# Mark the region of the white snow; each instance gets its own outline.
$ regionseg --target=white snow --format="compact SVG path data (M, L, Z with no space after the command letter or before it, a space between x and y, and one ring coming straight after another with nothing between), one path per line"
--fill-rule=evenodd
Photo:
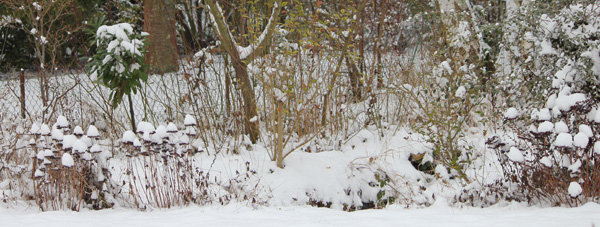
M193 116L188 114L188 115L185 116L184 123L185 126L194 126L196 125L196 121L194 117Z
M42 170L36 169L34 175L36 177L43 177L45 175L44 172L40 171Z
M553 123L548 121L544 121L538 126L537 131L539 133L545 133L552 132L554 128L554 124Z
M568 168L568 170L574 173L577 172L579 172L579 170L582 164L580 160L577 160L575 163L571 164Z
M595 154L600 155L600 141L596 141L594 144L594 148L593 149L594 153L597 153Z
M86 152L88 147L84 141L80 139L78 139L74 141L73 148L72 147L73 152L81 153L85 153Z
M52 139L58 141L62 141L64 136L61 130L54 128L53 128L51 132L51 135Z
M583 132L579 132L579 133L575 135L573 139L573 143L576 147L583 148L587 147L589 139L589 137Z
M167 128L167 132L172 133L176 133L178 130L176 125L172 122L168 123L166 130Z
M63 138L62 145L63 143L63 148L68 149L72 149L75 142L78 139L73 135L65 135Z
M102 150L100 146L101 145L95 144L90 148L90 152L93 153L97 153L102 152Z
M573 145L573 138L571 134L567 133L559 133L556 138L554 142L554 145L558 147L572 147Z
M370 226L406 226L415 227L438 226L442 227L507 226L543 226L547 227L572 226L591 226L600 223L599 204L591 203L575 208L554 207L550 208L529 207L522 204L512 203L508 205L485 208L454 208L443 205L419 209L406 209L402 207L394 206L383 209L376 209L347 212L332 209L303 206L285 207L263 207L253 208L247 205L239 204L233 204L226 206L207 206L203 207L193 206L189 207L143 211L130 210L119 208L98 211L86 210L81 212L63 211L40 212L32 208L0 208L0 216L3 226L38 226L42 227L82 226L143 226L147 227L162 226L218 226L222 227L231 226L312 226L320 227L331 226L357 227Z
M520 114L518 110L516 108L512 107L508 109L504 112L504 118L509 120L517 118Z
M76 135L83 135L84 133L83 134L83 130L80 126L76 126L73 131L73 134Z
M51 134L51 131L48 125L46 124L41 124L40 128L39 129L39 133L42 135L47 136Z
M555 133L569 133L569 129L567 125L564 121L560 121L555 123L554 128Z
M538 118L537 120L543 121L547 121L551 120L551 113L549 109L547 108L542 108L544 109L540 109L538 113Z
M154 126L150 123L148 122L142 121L138 123L137 128L137 133L143 133L141 134L150 133L150 134L154 133L155 129Z
M40 134L40 130L39 126L35 123L33 123L29 131L30 134L34 135L38 135Z
M66 167L73 167L74 165L74 161L72 157L69 153L65 152L62 157L61 160L62 165Z
M552 167L552 162L550 158L546 156L547 157L544 157L540 159L540 163L541 163L547 167Z
M594 135L592 130L590 126L584 124L580 124L582 125L579 125L579 132L582 133L583 133L589 137L593 137Z
M255 116L253 117L248 121L253 122L255 122L259 119L257 118L259 117Z
M135 138L133 141L133 146L136 147L141 147L142 145L138 138Z
M274 88L273 90L274 94L274 98L279 101L281 102L285 102L287 99L287 95L279 89L278 88Z
M514 162L522 162L525 160L523 155L521 151L517 148L515 147L511 147L507 155L510 160Z
M88 128L86 135L91 138L94 138L99 136L99 134L98 130L94 125L90 125Z
M161 140L160 142L162 142L162 140L168 137L168 135L167 128L163 125L159 125L156 129L155 134L154 134L157 138Z
M86 152L82 154L81 157L83 160L87 161L91 161L93 158L91 154L87 152Z
M134 139L136 138L135 133L131 132L133 131L128 130L123 133L122 140L123 143L133 143Z
M62 115L61 115L57 118L57 122L56 123L59 128L65 128L69 126L69 123L67 119Z
M464 98L466 93L466 90L464 86L460 86L457 90L456 89L455 96L459 98Z
M561 111L568 111L574 106L578 104L578 103L586 100L586 98L585 94L581 93L574 93L576 94L564 95L559 94L559 95L556 100L556 106L552 109L557 109Z
M576 197L580 195L582 193L582 189L579 183L577 182L572 182L569 184L568 191L569 195L572 197Z

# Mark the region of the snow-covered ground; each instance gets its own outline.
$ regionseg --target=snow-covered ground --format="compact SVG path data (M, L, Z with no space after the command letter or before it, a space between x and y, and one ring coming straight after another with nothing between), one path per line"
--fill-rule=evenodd
M505 206L496 206L489 208L451 208L447 206L436 204L432 207L420 209L406 209L399 207L389 207L385 209L376 209L348 212L325 208L319 208L302 206L280 207L261 207L254 209L244 205L239 205L177 208L173 209L144 212L127 209L117 209L111 210L71 212L67 211L41 212L34 208L8 209L4 207L0 208L0 226L106 226L259 226L409 226L413 227L418 226L512 226L594 226L600 224L600 204L591 203L577 208L547 208L527 207L521 204L512 204Z

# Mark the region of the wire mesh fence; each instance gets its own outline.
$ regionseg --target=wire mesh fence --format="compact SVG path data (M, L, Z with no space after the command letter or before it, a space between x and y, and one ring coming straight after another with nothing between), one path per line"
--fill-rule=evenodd
M90 80L86 74L74 72L64 72L44 75L40 73L17 72L3 75L0 81L0 105L2 117L6 119L25 119L40 122L50 122L61 114L72 120L74 124L84 124L108 125L120 127L126 127L130 121L129 100L124 99L122 104L113 109L112 103L108 98L110 94L110 90ZM137 94L131 94L132 107L136 121L144 120L156 123L180 120L185 114L190 112L190 103L183 98L189 93L185 81L174 75L151 79Z

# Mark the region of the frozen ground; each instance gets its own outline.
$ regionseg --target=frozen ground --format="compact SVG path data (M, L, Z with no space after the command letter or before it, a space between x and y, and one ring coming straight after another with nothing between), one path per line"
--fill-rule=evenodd
M405 209L398 207L391 207L379 210L366 210L354 212L347 212L325 208L303 207L296 206L276 208L272 207L262 207L255 209L242 205L235 205L212 207L197 207L179 208L167 210L157 210L146 212L122 209L95 211L69 212L65 211L47 212L40 212L33 208L8 209L4 207L0 208L0 226L68 226L72 227L79 226L220 226L352 226L446 226L488 226L595 226L600 224L600 205L591 203L577 208L544 208L526 207L520 204L513 204L501 207L481 208L452 208L437 204L432 207L420 209Z

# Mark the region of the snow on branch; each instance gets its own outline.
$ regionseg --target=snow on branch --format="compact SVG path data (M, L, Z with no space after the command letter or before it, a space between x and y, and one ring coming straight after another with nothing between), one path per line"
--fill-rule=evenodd
M210 18L211 22L216 29L217 34L223 38L225 42L229 42L232 46L233 51L237 51L240 60L249 60L251 61L256 54L256 52L264 48L272 33L275 25L275 21L279 14L280 10L280 3L276 1L269 19L267 25L260 35L256 41L249 45L245 47L243 47L236 43L229 27L223 16L223 11L219 4L213 0L207 2L207 7L210 13ZM211 5L215 6L216 10L211 9ZM223 32L227 32L228 36L224 36Z

